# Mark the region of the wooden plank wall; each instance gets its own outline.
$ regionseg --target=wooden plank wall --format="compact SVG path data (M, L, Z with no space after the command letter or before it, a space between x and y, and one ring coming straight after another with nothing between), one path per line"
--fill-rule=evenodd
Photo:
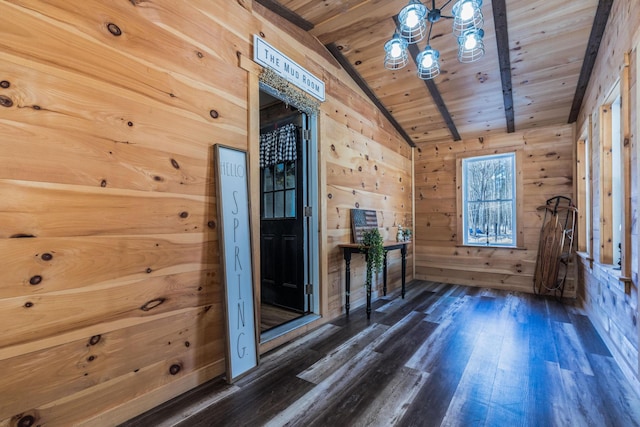
M416 240L415 260L416 278L477 286L488 286L493 288L533 292L533 276L543 214L535 208L544 204L547 199L557 195L573 198L572 166L573 162L573 125L563 125L506 134L492 133L485 137L454 142L428 143L418 145L415 162L415 172L416 212L415 216ZM523 149L523 167L522 174L524 194L520 195L523 201L524 240L522 249L467 247L457 246L458 238L456 204L457 189L456 176L456 154L475 152L479 155L491 154L498 149ZM565 288L565 296L575 295L574 280L570 276Z
M335 245L347 240L348 207L379 209L383 226L411 223L411 150L315 40L271 16L252 0L124 1L13 0L0 2L0 136L0 256L4 262L0 278L0 368L4 373L0 385L0 426L31 425L110 425L124 421L224 372L224 342L214 174L212 167L213 143L248 149L247 72L238 65L238 56L252 57L252 34L258 34L327 82L327 99L319 118L320 134L321 276L323 322L342 312L343 264ZM399 279L399 261L392 260L391 279ZM354 276L356 282L363 267L357 267Z
M589 256L594 259L593 265L587 258L581 258L579 266L579 297L595 326L629 377L640 380L640 364L638 316L638 281L640 250L638 230L639 189L638 184L638 85L638 49L640 41L640 2L632 0L615 0L585 97L585 101L577 122L577 135L587 135L591 116L591 147L593 191L592 199L593 253ZM600 204L599 179L601 172L599 145L600 131L599 111L621 75L626 53L630 53L629 75L630 79L628 92L620 94L628 99L630 107L630 118L631 212L631 247L627 254L631 259L631 281L625 290L625 284L618 279L619 273L600 263Z

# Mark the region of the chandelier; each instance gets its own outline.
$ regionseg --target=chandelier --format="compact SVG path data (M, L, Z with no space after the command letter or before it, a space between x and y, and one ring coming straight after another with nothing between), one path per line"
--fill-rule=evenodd
M433 24L444 18L453 20L452 30L458 42L458 61L465 63L473 62L484 56L483 29L482 0L458 0L452 8L453 17L444 15L440 12L453 0L448 0L440 8L436 8L435 0L431 0L431 10L419 0L410 0L408 5L403 8L398 15L398 24L393 36L384 46L386 54L384 64L386 69L395 70L403 68L408 62L408 56L407 49L409 44L414 44L427 38L425 49L417 55L416 61L418 68L417 74L422 79L426 80L435 78L440 73L439 52L429 45Z

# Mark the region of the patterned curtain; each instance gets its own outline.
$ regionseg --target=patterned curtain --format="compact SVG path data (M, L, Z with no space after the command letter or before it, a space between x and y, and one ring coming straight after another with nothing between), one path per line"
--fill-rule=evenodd
M297 159L297 127L293 124L288 124L271 132L260 134L260 167L263 168L286 161L293 161Z

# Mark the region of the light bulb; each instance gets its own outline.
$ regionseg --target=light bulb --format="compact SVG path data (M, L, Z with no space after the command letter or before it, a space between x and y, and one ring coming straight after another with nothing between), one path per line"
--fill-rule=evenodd
M475 11L475 10L471 1L467 1L462 4L462 7L460 13L460 17L463 21L467 21L473 18Z
M418 15L415 10L416 9L412 9L407 12L406 22L405 23L407 27L412 28L416 27L418 24L419 20Z
M472 34L470 34L465 37L464 46L465 50L472 50L476 47L477 43L476 37Z
M397 42L392 44L390 52L390 56L393 58L399 58L402 54L402 49L400 45L401 44Z
M421 62L422 67L426 68L430 68L433 64L433 58L432 54L426 54L428 55L424 55Z

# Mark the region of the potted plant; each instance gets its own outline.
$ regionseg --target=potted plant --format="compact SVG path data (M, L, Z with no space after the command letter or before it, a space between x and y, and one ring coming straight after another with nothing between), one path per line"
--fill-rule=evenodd
M367 299L370 300L371 296L371 289L373 274L380 272L384 264L384 259L385 253L383 239L378 228L372 228L363 232L362 242L360 246L361 251L366 252L366 262L367 266L366 279L366 284Z

